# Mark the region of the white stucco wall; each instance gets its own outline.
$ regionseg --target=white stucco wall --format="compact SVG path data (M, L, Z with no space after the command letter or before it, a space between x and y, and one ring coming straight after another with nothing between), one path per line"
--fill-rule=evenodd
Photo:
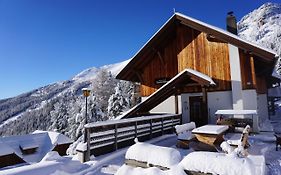
M244 105L243 104L243 95L242 90L241 75L240 60L239 51L237 47L231 44L228 44L229 51L230 69L231 79L232 93L232 97L233 109L242 110Z
M257 108L259 116L260 122L262 122L267 119L268 119L268 107L267 94L258 94L257 97Z
M150 111L152 113L170 113L175 114L176 110L175 109L175 96L172 96L170 97L161 103ZM181 108L182 110L181 103L181 98L182 97L178 96L178 107L179 105L178 109L179 113L182 113ZM146 99L147 98L149 97L142 97L142 101Z
M232 100L232 95L231 91L223 91L219 92L212 92L208 93L208 100L209 118L209 123L214 124L216 123L216 118L215 113L217 110L228 109L233 109Z
M253 130L254 132L258 132L259 131L258 127L260 119L260 115L258 110L256 109L258 109L258 105L257 98L258 100L257 94L255 89L253 90L243 90L242 95L243 93L243 101L244 109L249 110L257 110L258 114L259 115L254 115L253 118ZM252 117L250 116L241 116L244 117Z

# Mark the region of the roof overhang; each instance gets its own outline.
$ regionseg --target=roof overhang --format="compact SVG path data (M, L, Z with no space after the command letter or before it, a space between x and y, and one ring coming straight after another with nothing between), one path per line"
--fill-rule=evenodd
M215 85L215 82L208 76L200 72L196 71L192 69L185 69L169 81L143 101L119 117L116 118L119 119L132 117L135 117L141 114L147 113L152 109L172 95L177 93L178 89L179 89L189 84L195 85L193 84L195 83L198 85L206 87Z

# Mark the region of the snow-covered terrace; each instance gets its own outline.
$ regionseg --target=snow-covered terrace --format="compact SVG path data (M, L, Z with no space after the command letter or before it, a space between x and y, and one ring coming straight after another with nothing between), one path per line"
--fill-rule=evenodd
M75 156L73 158L69 157L61 157L55 154L49 154L40 162L36 164L30 165L8 170L2 171L0 169L0 174L5 174L9 175L14 174L25 174L29 175L38 174L43 175L47 174L51 174L55 175L62 174L91 175L91 174L100 175L111 174L115 174L118 170L124 163L125 159L125 155L128 149L128 147L117 150L117 151L103 155L96 157L91 157L91 161L87 162L83 164L79 162ZM277 175L281 174L281 150L275 152L275 139L272 132L262 132L259 134L250 134L249 140L251 147L249 150L250 155L263 155L265 159L265 162L267 174ZM177 150L180 152L181 157L183 158L192 152L194 152L192 148L188 149L180 149L175 146L177 139L176 134L170 134L168 135L164 135L157 138L152 139L146 142L155 145L178 149ZM146 168L148 169L127 167L127 171L128 171L132 174L155 174L159 175L164 174L168 175L172 171L169 172L154 168ZM281 119L281 110L276 114L280 117L271 118L274 119L268 122L273 125L275 133L281 133L281 127L280 129ZM231 135L226 136L231 138Z

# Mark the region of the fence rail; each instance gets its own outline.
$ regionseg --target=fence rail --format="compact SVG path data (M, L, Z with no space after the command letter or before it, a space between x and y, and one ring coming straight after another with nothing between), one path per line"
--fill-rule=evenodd
M181 114L172 114L170 115L159 115L138 117L134 118L117 120L113 120L95 123L92 123L85 125L85 135L87 142L87 146L88 154L100 155L101 154L119 149L120 148L133 144L134 138L138 138L142 141L150 139L164 134L173 132L174 126L181 123Z

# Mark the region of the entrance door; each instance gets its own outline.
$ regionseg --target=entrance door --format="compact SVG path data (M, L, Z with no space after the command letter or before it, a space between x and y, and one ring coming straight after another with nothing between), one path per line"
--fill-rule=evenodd
M200 126L208 124L207 106L207 103L204 104L203 101L203 97L201 96L192 96L194 97L189 97L190 111L190 121L194 121L196 124L196 126Z

